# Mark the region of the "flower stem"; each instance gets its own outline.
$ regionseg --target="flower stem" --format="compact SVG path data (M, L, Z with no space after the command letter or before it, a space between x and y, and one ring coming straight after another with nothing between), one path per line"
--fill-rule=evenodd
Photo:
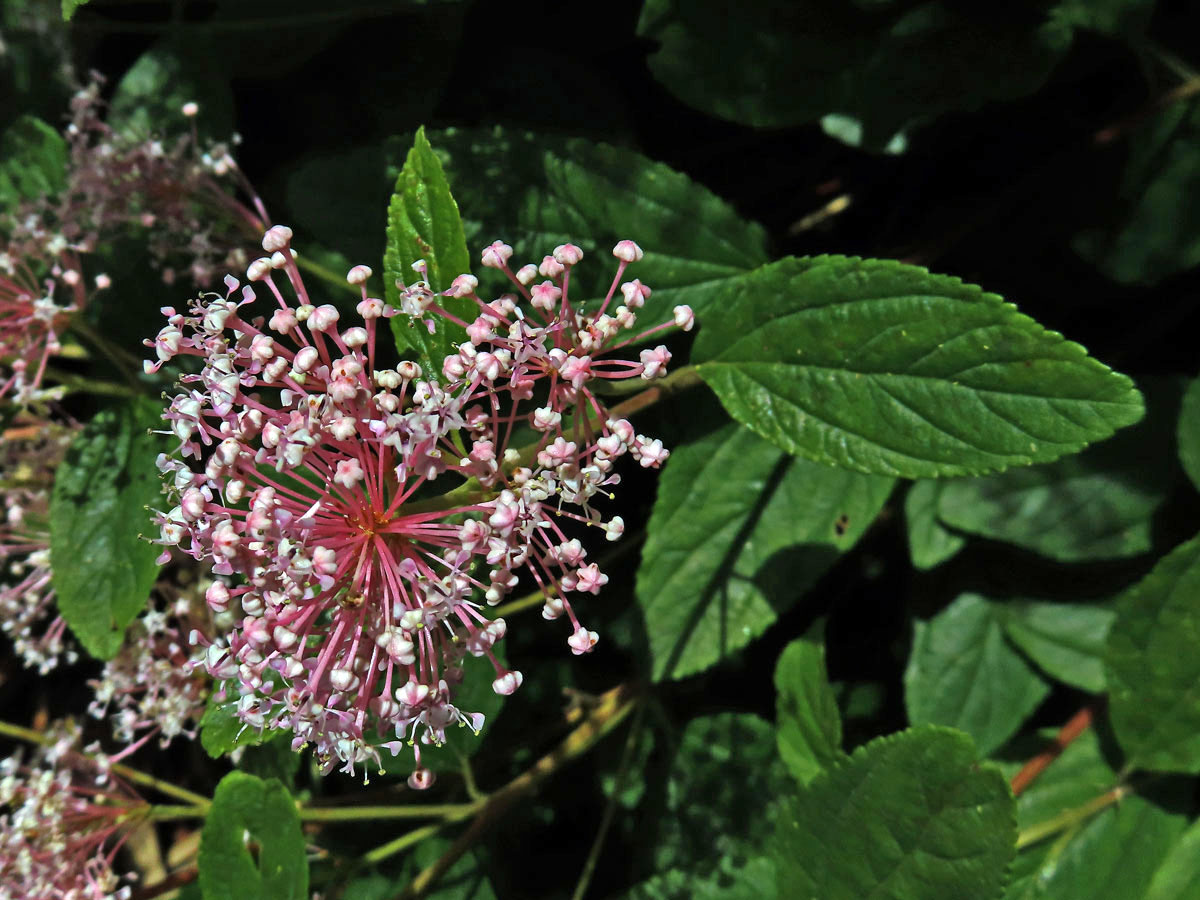
M142 388L136 374L142 367L142 361L101 334L95 329L81 316L77 315L71 319L69 330L100 351L102 355L108 359L129 384L140 392Z
M361 294L359 288L347 282L344 276L340 276L333 270L314 261L305 256L293 252L293 257L298 267L326 282L343 290L347 290L357 296Z
M207 813L207 808L195 806L154 805L149 808L147 819L154 821L170 821L193 818L203 818Z
M60 370L51 366L47 366L45 372L46 376L66 388L68 393L83 393L101 396L113 396L132 397L143 396L146 391L123 384L89 378Z
M1116 803L1132 792L1128 786L1120 785L1082 805L1065 811L1047 820L1033 825L1019 832L1016 845L1018 850L1039 842L1058 833L1079 825L1099 812Z
M537 761L532 767L478 804L478 812L468 828L439 859L419 873L400 895L401 900L423 896L437 880L443 876L474 843L483 832L520 798L532 792L547 778L568 762L585 753L622 722L637 704L638 696L628 685L619 685L601 696L586 719L569 734L560 745Z
M1012 779L1011 786L1014 796L1018 796L1053 762L1062 754L1069 745L1089 728L1093 719L1093 712L1090 706L1082 709L1071 718L1058 733L1050 747L1028 761L1025 765Z
M469 815L478 807L477 803L460 804L379 806L311 807L299 809L299 816L302 821L323 822L354 821L364 819L383 819L428 818L432 817L452 819Z

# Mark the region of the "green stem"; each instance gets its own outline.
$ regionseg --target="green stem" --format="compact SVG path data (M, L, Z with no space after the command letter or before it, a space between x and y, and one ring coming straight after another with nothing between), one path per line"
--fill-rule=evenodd
M455 815L410 831L364 854L362 860L365 864L374 865L389 857L401 852L436 834L450 824L468 818L473 811Z
M1033 825L1019 832L1017 840L1017 850L1022 849L1082 823L1104 809L1117 803L1124 797L1131 793L1131 789L1122 784L1082 805L1065 811L1047 820Z
M197 806L154 805L149 808L147 819L154 821L170 821L194 818L202 818L207 814L207 809Z
M461 804L384 806L357 806L314 808L301 808L298 813L302 821L323 822L353 821L365 819L385 819L426 818L433 817L449 819L470 815L477 807L476 803Z
M100 396L113 396L130 397L145 396L144 390L123 384L89 378L60 370L51 366L46 366L46 375L54 381L66 388L68 393L82 393Z
M69 330L100 351L103 356L107 358L130 385L140 391L142 387L135 373L142 371L142 360L115 344L92 327L82 316L76 315L71 319Z
M122 764L117 763L111 766L111 771L130 782L156 790L161 793L186 802L192 806L207 810L211 805L211 799ZM42 746L46 746L53 742L52 738L42 733L0 720L0 735ZM88 758L87 754L79 753L79 755Z
M347 282L344 276L340 276L333 270L297 253L292 253L298 267L331 285L350 292L356 296L360 295L360 288Z

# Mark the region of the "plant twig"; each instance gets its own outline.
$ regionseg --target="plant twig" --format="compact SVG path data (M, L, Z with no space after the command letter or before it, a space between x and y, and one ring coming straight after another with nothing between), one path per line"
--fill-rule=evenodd
M585 753L624 719L634 707L638 697L628 685L620 685L603 694L585 720L552 751L541 758L529 769L492 794L482 803L470 826L439 859L419 873L399 896L399 900L409 900L423 896L467 851L484 831L519 799L535 790L543 781L567 762Z
M1050 819L1021 830L1018 834L1016 845L1018 850L1039 842L1058 833L1077 826L1108 807L1114 805L1133 791L1128 786L1120 785L1081 806L1066 810Z
M478 807L476 803L460 804L376 806L305 807L299 808L299 816L302 821L315 822L357 821L365 819L446 818L464 817L471 814Z
M614 819L619 796L622 791L632 763L634 753L641 736L645 705L640 704L626 740L610 795L604 809L596 836L590 849L585 865L572 895L572 900L583 900L599 860L605 839Z
M1014 796L1018 796L1047 768L1063 753L1068 746L1091 726L1094 716L1093 710L1090 706L1082 709L1073 716L1063 727L1046 750L1030 759L1012 779L1011 786Z

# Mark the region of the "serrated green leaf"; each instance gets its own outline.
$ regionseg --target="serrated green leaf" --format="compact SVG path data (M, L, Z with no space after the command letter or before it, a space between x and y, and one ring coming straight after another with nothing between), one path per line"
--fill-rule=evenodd
M660 873L677 868L698 879L743 865L746 859L761 855L761 849L774 827L767 807L793 784L777 753L773 726L757 716L744 713L723 713L690 720L679 739L678 747L667 776L665 799L653 845L655 869Z
M159 568L157 563L158 549L140 535L153 530L147 507L158 502L162 490L155 462L164 442L147 431L161 425L161 407L150 400L131 400L100 412L75 438L56 474L50 509L50 542L52 577L60 613L88 652L99 659L111 659L121 647L125 629L146 605Z
M12 124L0 139L0 210L10 210L22 201L34 200L43 196L54 196L64 188L66 179L67 149L66 142L56 130L36 117L25 115Z
M1152 549L1153 515L1171 493L1176 481L1174 434L1179 407L1179 384L1162 380L1146 387L1147 415L1141 422L1080 454L1050 463L981 478L947 481L942 488L937 511L941 520L952 528L1017 545L1059 561L1068 562L1134 556Z
M768 261L765 230L744 219L727 203L680 172L626 149L579 139L559 139L540 133L496 127L489 129L451 128L429 132L449 182L461 203L468 240L484 244L501 237L514 247L514 262L537 262L556 245L570 239L590 254L572 276L572 284L582 275L584 289L593 296L607 290L615 265L609 253L618 240L629 238L641 244L646 256L628 272L655 289L639 318L649 323L668 319L675 304L688 303L700 316L710 301L719 298L721 283ZM475 274L496 292L509 289L508 280L487 270Z
M924 570L933 568L956 555L966 542L964 537L944 527L937 518L937 508L944 482L932 480L920 480L913 484L905 498L905 513L910 554L914 567Z
M931 723L953 726L970 734L986 755L1009 739L1049 692L1049 686L1006 640L998 611L984 598L975 594L965 594L928 622L916 622L912 652L904 675L905 703L911 723Z
M866 897L893 900L932 900L936 898L988 898L1000 895L1014 852L1016 829L1014 801L1004 778L994 766L979 764L971 738L950 729L926 726L875 740L855 751L848 761L820 775L794 796L779 803L774 851L780 896L842 900L861 900Z
M1132 134L1129 160L1119 188L1120 210L1108 226L1088 230L1075 237L1074 249L1111 279L1124 284L1153 285L1170 276L1200 264L1200 210L1188 200L1200 190L1200 102L1175 103L1157 112L1150 121Z
M792 458L748 430L729 424L696 441L674 449L662 475L637 578L637 594L647 625L655 679L686 677L719 661L763 633L779 612L792 604L870 525L892 489L893 479L860 475Z
M288 791L277 780L264 781L252 775L234 771L225 776L218 785L202 831L198 860L199 880L204 900L308 900L308 871L304 839L296 806ZM250 840L258 847L253 856L247 844Z
M1200 536L1181 545L1161 560L1147 576L1118 599L1115 620L1109 633L1106 672L1113 728L1131 767L1161 771L1200 773L1200 657L1195 650L1200 644L1200 610L1195 601L1200 592Z
M781 758L795 777L804 785L821 771L843 760L841 719L836 700L826 674L824 645L820 635L807 635L791 642L780 656L775 669L777 744Z
M676 3L669 0L648 0L638 21L638 34L660 44L649 60L651 72L680 100L711 115L756 127L783 127L812 122L831 112L862 121L865 147L881 150L893 135L912 124L952 110L974 110L989 100L1014 98L1036 91L1072 41L1069 23L1034 11L995 16L985 7L949 2L870 4L868 10L835 0L776 0L735 7L713 2Z
M1195 487L1200 490L1200 379L1195 379L1190 383L1183 397L1177 428L1177 440L1179 457L1183 467Z
M781 260L735 281L735 289L709 310L692 352L700 373L734 418L787 451L820 462L866 472L916 478L982 473L1057 459L1142 418L1143 403L1131 380L1087 356L1085 349L1045 329L999 297L955 279L894 261L827 256Z
M1192 900L1200 895L1200 822L1195 822L1183 834L1171 849L1155 873L1142 900Z
M1108 634L1116 614L1110 609L1094 605L1038 602L1007 602L997 609L1007 637L1041 669L1055 679L1093 693L1103 692L1105 687L1104 662Z
M409 285L420 279L411 266L418 260L425 260L429 283L435 292L446 290L456 276L470 271L470 259L458 206L452 194L441 165L421 127L398 178L388 210L387 243L384 258L384 282L386 299L392 306L400 306L400 292L396 285L397 279ZM402 315L392 319L392 329L399 348L415 350L427 376L441 377L441 362L465 336L463 329L438 316L431 316L435 329L431 334L423 323ZM439 305L460 318L473 319L474 302L465 298L439 297Z

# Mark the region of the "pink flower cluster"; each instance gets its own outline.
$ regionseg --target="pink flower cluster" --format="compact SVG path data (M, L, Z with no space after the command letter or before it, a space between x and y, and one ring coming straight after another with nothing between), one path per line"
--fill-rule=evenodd
M25 665L45 674L63 662L72 663L78 658L67 632L66 622L56 613L51 579L49 539L49 498L54 472L74 432L74 428L20 419L0 439L0 495L3 499L3 517L0 521L0 628L12 640Z
M514 294L486 303L475 295L476 279L461 275L444 295L471 298L480 310L458 352L446 358L440 384L410 361L385 369L376 363L381 321L398 313L367 292L370 269L356 265L346 279L360 288L359 324L346 325L336 306L313 304L291 251L291 229L274 225L263 238L267 256L250 264L247 277L273 300L274 311L248 315L257 289L227 276L227 295L201 297L186 315L167 308L168 324L149 345L158 354L149 371L181 354L201 357L200 372L186 375L164 416L180 442L179 455L159 459L177 505L158 516L162 542L208 563L219 578L206 593L214 612L238 611L237 625L205 646L204 666L214 678L236 686L238 715L248 726L291 729L296 747L311 741L328 771L340 761L344 772L407 743L416 748L410 786L427 787L434 777L421 763L420 744L440 745L452 725L480 728L483 717L455 705L465 654L491 659L496 693L511 694L523 677L500 663L492 649L507 625L482 613L481 601L496 605L526 577L546 596L545 618L570 620L569 646L576 655L590 650L598 638L579 621L568 595L596 594L608 580L568 530L572 521L601 528L614 541L624 528L618 516L605 521L591 501L618 479L613 464L627 453L649 468L660 465L668 453L624 420L613 420L588 386L595 378L662 376L669 356L664 347L642 352L640 362L608 361L649 290L635 281L620 286L626 301L615 314L584 314L568 300L570 271L582 254L570 244L512 278L532 310L526 315ZM442 312L436 293L423 281L403 289L403 311L421 317ZM506 270L510 250L498 242L484 251L483 262ZM626 266L642 252L622 241L610 301ZM509 446L520 425L540 436L524 449ZM690 311L680 307L675 322L690 328ZM428 488L435 480L451 489L439 495ZM539 267L547 281L528 289Z
M19 755L0 761L0 900L124 900L131 895L130 885L113 871L114 860L129 832L130 812L146 805L132 790L109 774L106 758L84 755L75 750L79 735L78 729L60 723L52 730L51 741L39 749L28 763Z

